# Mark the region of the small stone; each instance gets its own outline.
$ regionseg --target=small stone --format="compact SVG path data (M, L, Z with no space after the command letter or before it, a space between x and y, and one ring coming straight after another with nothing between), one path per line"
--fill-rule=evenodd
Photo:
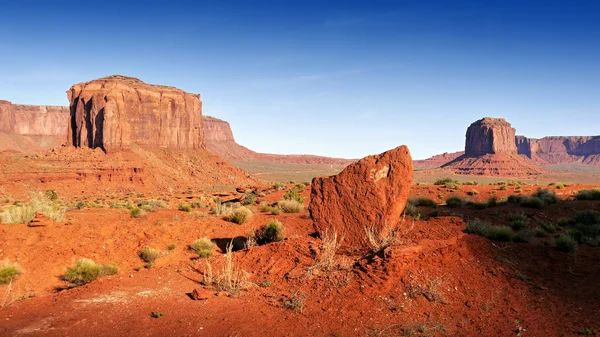
M192 294L192 298L195 300L205 300L211 297L213 294L212 292L204 288L197 288L193 290Z

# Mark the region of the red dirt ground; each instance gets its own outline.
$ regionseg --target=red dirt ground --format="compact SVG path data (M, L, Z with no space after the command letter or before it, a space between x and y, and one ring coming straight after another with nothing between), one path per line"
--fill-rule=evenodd
M142 218L133 219L126 210L101 208L68 211L65 221L35 228L19 225L0 225L0 257L18 262L26 271L10 286L0 286L0 297L15 301L0 311L0 335L87 336L122 335L223 336L399 336L411 334L449 336L516 336L521 327L523 336L572 336L584 331L600 332L600 288L596 285L600 275L600 249L583 246L574 254L562 253L547 245L549 238L538 239L533 243L499 243L462 232L466 225L462 219L478 218L496 223L506 222L511 213L524 211L533 221L532 225L571 216L581 209L600 209L599 201L564 201L540 210L527 209L512 205L477 210L470 208L449 209L441 206L438 217L415 221L405 218L399 237L392 246L377 254L353 251L338 252L345 268L326 271L313 267L320 256L320 239L312 237L312 224L306 213L271 215L258 212L245 224L238 225L209 214L207 208L191 213L163 208ZM219 252L210 258L214 270L218 270L224 259L222 250L229 239L245 234L274 218L285 224L287 240L233 252L236 265L247 271L254 286L230 296L211 296L208 300L194 301L187 295L200 284L206 264L186 248L195 239L206 235L219 243ZM98 262L118 264L119 275L105 277L81 287L69 289L60 278L65 269L80 257L91 258ZM439 201L439 194L464 196L473 188L480 192L470 199L487 200L491 194L501 197L514 192L510 186L507 191L497 190L499 186L462 186L458 192L430 185L413 187L413 196L431 196ZM146 245L162 249L166 253L148 270L137 254ZM201 195L175 195L171 201L200 200ZM275 191L258 200L278 201L285 191ZM304 306L295 310L285 306L283 301L292 299ZM570 186L558 192L564 197L583 186ZM535 186L523 185L523 193L528 194ZM158 311L165 315L153 319L150 314ZM170 243L177 245L173 251L166 250ZM271 283L269 287L260 287L266 279ZM309 189L302 194L308 199Z

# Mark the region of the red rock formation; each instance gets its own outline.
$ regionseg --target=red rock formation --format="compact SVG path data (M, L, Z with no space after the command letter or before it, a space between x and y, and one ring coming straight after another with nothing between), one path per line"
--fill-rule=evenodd
M321 235L325 232L331 233L335 232L339 235L344 237L343 245L355 247L368 247L366 228L370 228L376 235L383 235L397 225L409 195L413 172L412 162L409 150L406 146L401 146L378 155L368 156L348 166L341 172L335 176L314 178L312 183L311 198L309 209L315 228Z
M417 168L422 169L436 168L441 166L459 157L464 155L464 151L459 151L461 152L446 153L435 155L429 158L422 160L413 160L413 165L417 170Z
M71 116L68 134L70 144L79 147L102 148L105 152L110 149L127 148L134 144L150 147L171 148L203 148L204 144L201 114L202 107L199 95L186 93L182 90L172 87L147 84L135 78L115 75L83 83L75 84L66 92L70 102Z
M443 165L442 167L452 169L456 174L479 175L508 176L530 176L539 174L543 172L534 162L521 156L517 152L517 148L515 136L515 129L507 122L503 119L486 117L471 124L466 133L465 154L458 158Z
M534 139L521 136L516 136L516 141L518 149L518 153L528 157L538 163L543 165L550 164L560 164L579 163L593 165L600 165L600 136L591 136L583 137L579 136L563 137L546 137L539 139Z
M61 106L42 106L13 104L4 100L0 100L0 131L25 135L62 136L66 141L67 129L67 122L69 114L69 108Z
M515 129L507 122L503 119L486 117L471 124L467 130L465 146L465 154L468 156L479 156L487 154L504 153L517 153L515 141Z
M229 123L225 121L209 116L203 116L204 133L207 149L212 152L232 162L249 161L260 161L281 163L294 164L305 164L309 165L318 164L329 164L339 166L344 166L356 160L347 159L333 158L311 155L283 155L258 153L236 143Z

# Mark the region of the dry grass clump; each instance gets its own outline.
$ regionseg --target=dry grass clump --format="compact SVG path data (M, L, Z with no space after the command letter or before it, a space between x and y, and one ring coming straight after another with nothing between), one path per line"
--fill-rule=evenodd
M199 257L204 258L211 256L215 247L216 247L216 244L206 237L195 240L190 247Z
M332 232L324 231L321 235L321 253L318 258L318 260L314 266L322 270L329 271L336 269L340 266L337 256L337 252L339 249L344 238L338 236L337 232Z
M215 206L212 210L212 214L213 213L220 216L227 217L236 209L240 207L241 207L240 203L222 203L221 201L217 201L216 205Z
M367 241L372 250L376 252L390 246L394 242L395 238L395 233L393 230L389 230L384 228L383 230L379 231L373 227L365 227L365 232L367 237Z
M286 237L282 234L285 229L284 225L278 220L272 220L265 225L259 230L257 230L254 237L260 244L264 243L277 242L281 241Z
M233 210L230 215L226 217L227 220L240 225L244 223L252 217L253 213L249 208L245 207L240 207Z
M248 281L249 275L247 272L234 265L233 258L233 241L227 245L224 264L221 270L213 274L212 265L206 260L206 269L203 275L203 283L206 285L211 285L215 287L220 291L225 291L234 294L251 287L252 283Z
M18 263L14 263L9 261L8 259L3 259L5 260L0 261L0 284L7 284L11 282L19 275L23 272L22 268L20 267Z
M447 302L443 296L438 290L442 283L441 279L432 279L424 283L424 285L413 282L410 282L406 290L407 295L411 298L415 299L419 296L423 296L430 302L440 303L445 304Z
M150 264L154 263L157 258L161 256L161 251L157 249L147 246L146 245L139 253L140 258L146 262Z
M285 200L281 200L278 202L278 206L286 213L298 213L302 212L304 208L302 203L299 202L295 200L287 200L283 199Z
M30 197L30 204L23 204L13 205L3 210L0 214L0 223L7 224L29 223L35 216L36 212L40 212L54 221L60 221L64 219L66 208L57 200L57 196L52 193L46 194L40 192L38 193L32 193Z
M103 276L112 275L117 274L119 270L117 266L113 264L99 264L90 259L80 258L74 265L66 270L63 276L63 280L67 281L76 286L80 286L93 281Z

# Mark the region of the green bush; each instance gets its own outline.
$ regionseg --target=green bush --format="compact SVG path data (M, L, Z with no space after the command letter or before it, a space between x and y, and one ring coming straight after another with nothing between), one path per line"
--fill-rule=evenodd
M118 266L110 264L105 265L99 264L90 259L80 258L74 265L66 270L63 276L63 280L71 283L76 286L80 286L86 284L95 280L102 276L118 274Z
M434 183L434 185L445 185L449 183L456 184L460 184L459 181L451 179L452 178L443 178L436 180Z
M487 238L497 241L511 241L513 236L513 231L510 227L506 226L491 226L488 232Z
M463 202L464 201L460 198L458 197L451 197L446 200L446 204L448 207L455 208L462 206Z
M469 205L470 205L476 209L478 210L482 210L487 208L489 206L487 202L470 202Z
M579 200L600 200L600 189L593 189L591 190L580 190L576 195L576 199Z
M58 200L58 193L54 190L46 190L45 195L46 198L51 201L55 201Z
M145 214L143 210L137 207L133 207L132 209L131 207L130 213L131 217L136 218L143 217Z
M202 238L194 241L190 247L199 257L204 258L211 256L216 245L211 240L206 237Z
M269 207L269 213L272 215L279 215L281 212L281 208L278 206L272 206L274 207Z
M19 264L10 262L8 259L6 259L0 262L0 284L8 284L21 274L23 271Z
M291 189L287 190L283 197L284 200L294 200L301 204L304 203L304 199L305 200L300 194L299 188L293 187Z
M460 184L454 183L447 183L443 186L445 186L445 188L450 189L455 189L455 190L460 188Z
M488 207L494 207L498 205L498 198L494 196L493 196L488 199L487 204Z
M541 198L537 197L524 197L520 200L520 204L525 207L540 209L544 208L547 204Z
M587 211L582 211L577 213L573 219L573 223L577 223L587 225L591 225L600 224L600 213L594 210L585 210Z
M277 220L272 220L265 225L258 231L256 236L259 243L263 243L276 242L282 241L285 237L284 238L283 232L285 228L281 222Z
M227 218L230 221L241 225L251 218L253 214L251 210L246 207L241 207L234 209L231 213Z
M468 196L469 195L473 196L478 194L480 193L476 190L472 190L468 192Z
M489 224L482 222L477 221L473 221L468 223L464 233L475 234L486 237L488 232L491 226Z
M512 239L515 242L531 242L534 238L537 235L536 230L528 229L521 229L515 233Z
M572 253L573 252L577 249L577 243L574 239L567 235L562 235L555 239L555 244L557 249L561 251Z
M540 225L542 229L546 232L551 234L556 232L557 229L551 224L549 223L541 223Z
M244 200L244 204L247 205L253 205L255 204L257 200L257 196L253 194L248 194Z
M258 208L260 212L268 212L270 207L270 205L265 201L264 201L260 203L259 208Z
M416 220L420 220L422 216L422 213L418 207L409 202L407 202L404 210L404 214L409 216Z
M273 185L273 189L278 190L278 191L281 190L285 189L286 185L285 184L281 182L278 182Z
M281 200L278 202L278 206L286 213L299 213L303 211L303 205L299 202L295 200L287 200L283 199L285 200Z
M535 197L540 199L546 204L553 204L558 202L559 200L555 193L551 192L546 189L538 189L536 192L531 195L531 197Z
M190 212L192 208L190 204L184 203L178 205L178 209L185 212Z

